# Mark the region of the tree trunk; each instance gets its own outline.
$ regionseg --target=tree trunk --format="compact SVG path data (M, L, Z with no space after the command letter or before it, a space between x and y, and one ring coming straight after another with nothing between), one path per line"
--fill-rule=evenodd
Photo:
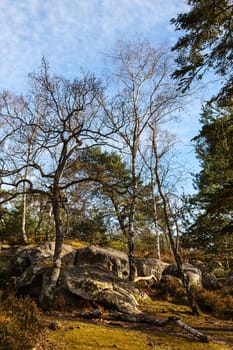
M21 226L23 242L26 243L27 243L28 239L26 229L26 224L27 208L27 195L24 191L26 190L24 189L23 188L24 195L23 193L22 208L22 221ZM24 183L24 187L26 187L25 185Z
M55 230L56 234L55 247L53 261L53 265L50 277L44 280L42 290L41 300L42 302L44 298L52 299L54 290L56 287L60 276L61 266L61 258L63 242L62 223L61 219L60 206L61 208L60 199L60 192L58 188L54 187L54 191L52 199L52 203L54 219L55 223Z
M140 323L152 324L152 325L160 327L164 327L169 324L174 324L181 328L201 342L205 343L209 343L210 340L208 336L189 326L182 321L178 318L173 316L158 320L151 316L141 313L143 314L123 314L118 312L114 312L108 316L107 320L121 321L125 322Z
M135 280L136 272L135 262L134 251L134 232L130 232L129 234L128 241L128 249L129 267L129 279L130 281L134 281Z
M22 219L21 226L23 242L26 243L27 243L28 239L26 231L26 225L27 207L27 196L26 189L27 191L26 185L26 181L24 181L23 184L23 191L22 208ZM26 180L28 175L28 167L26 167L24 178L24 180Z
M176 262L177 267L179 276L182 282L186 292L190 307L194 315L199 315L198 308L194 297L192 293L187 279L183 271L182 266L182 262L179 254L176 248L175 243L173 237L171 225L169 215L169 204L167 199L163 191L163 190L159 174L159 158L157 149L156 136L156 128L151 126L152 132L152 145L155 158L155 176L158 189L162 202L164 215L167 228L167 232L171 249Z
M160 234L158 224L157 206L157 205L154 192L154 178L152 173L152 184L151 189L153 205L153 218L155 230L156 238L156 245L157 259L161 260L161 256L160 241Z
M129 279L130 281L134 281L136 276L136 270L134 254L134 249L135 229L135 213L136 209L137 193L137 188L138 186L136 172L136 151L134 150L132 157L132 196L130 210L129 218L128 247L129 267Z

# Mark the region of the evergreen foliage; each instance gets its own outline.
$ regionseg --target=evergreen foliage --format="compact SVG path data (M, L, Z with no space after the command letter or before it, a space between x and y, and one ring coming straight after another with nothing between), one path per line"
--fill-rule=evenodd
M2 207L1 209L0 234L0 240L4 241L4 240L9 242L12 243L20 243L22 240L22 224L21 226L22 218L22 207L21 203L15 202L15 205L12 205L11 208L6 208ZM27 220L26 224L29 236L31 239L34 235L34 231L36 226L36 219L31 213L27 216Z
M233 38L232 34L233 30L233 5L232 0L188 0L187 2L191 7L189 12L180 14L171 21L175 26L177 30L185 31L185 34L179 38L176 44L172 49L178 53L177 61L179 68L173 73L173 77L180 79L180 85L184 92L191 84L195 80L199 80L210 71L219 76L225 82L220 89L214 98L222 105L232 105L233 81L233 76L232 72L233 64Z
M199 134L194 140L196 144L196 152L202 168L200 172L196 177L196 184L198 192L191 200L191 207L194 211L194 216L195 220L185 238L187 244L188 240L189 245L203 248L213 252L225 252L233 249L229 235L233 233L233 159L233 112L232 108L227 108L221 109L215 106L207 106L203 111L201 118L202 128Z

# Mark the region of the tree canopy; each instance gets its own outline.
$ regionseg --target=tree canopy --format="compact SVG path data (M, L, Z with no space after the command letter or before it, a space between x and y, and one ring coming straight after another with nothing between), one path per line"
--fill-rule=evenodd
M227 237L233 233L233 222L232 218L233 210L233 120L233 112L232 108L226 108L222 109L215 106L208 106L204 108L201 118L202 128L198 136L194 138L196 145L196 152L201 164L201 171L196 177L196 185L199 192L194 196L191 201L195 214L195 221L190 230L188 239L194 247L200 246L208 250L215 251L222 247Z
M233 4L232 0L188 0L187 2L191 7L189 12L180 14L171 20L177 30L184 31L184 35L181 36L173 48L178 54L176 61L179 67L173 72L173 77L179 79L179 84L183 91L187 90L194 80L201 80L206 73L211 72L220 77L220 89L212 99L217 100L220 105L232 105L233 81L233 75L232 71L233 65L233 53L232 49L233 45Z

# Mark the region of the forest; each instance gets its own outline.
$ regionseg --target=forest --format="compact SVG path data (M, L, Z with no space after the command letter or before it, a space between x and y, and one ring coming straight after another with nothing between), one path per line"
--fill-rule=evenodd
M42 57L40 67L28 75L28 92L19 95L9 91L0 91L0 245L4 251L13 247L30 247L47 242L55 242L48 284L44 285L40 301L52 300L63 268L63 245L68 243L116 249L125 253L128 257L129 269L128 280L133 284L138 277L136 260L140 258L152 258L175 265L184 290L184 297L193 314L197 316L203 311L216 315L223 314L226 319L232 320L233 294L232 282L233 270L233 141L232 72L232 21L233 5L231 0L188 0L189 12L180 14L170 22L181 35L173 48L155 47L147 40L139 36L133 41L120 41L107 57L110 62L109 80L84 71L72 79L56 75L46 57ZM177 116L192 99L193 92L200 82L208 80L210 73L219 82L210 99L202 104L202 111L199 116L200 132L191 140L200 166L200 173L192 174L194 190L189 193L185 190L186 182L186 166L177 153L177 139L172 127L177 122ZM205 273L214 272L222 288L204 293L191 288L183 265L192 261L201 261L205 266ZM170 285L172 298L177 298L177 286ZM9 276L1 269L0 279L4 284ZM149 284L144 284L143 288L149 289ZM0 340L4 338L0 330Z

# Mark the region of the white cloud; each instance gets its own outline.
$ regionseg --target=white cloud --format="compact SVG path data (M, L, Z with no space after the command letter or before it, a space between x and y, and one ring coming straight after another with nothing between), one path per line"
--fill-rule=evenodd
M6 88L19 90L24 88L27 73L37 68L43 55L47 57L53 67L63 74L77 74L81 65L91 70L99 68L100 52L109 52L117 40L131 38L138 32L155 43L162 41L170 41L171 32L170 19L185 8L185 1L177 0L74 0L25 0L21 1L15 0L0 0L0 21L1 25L0 38L0 88Z
M155 45L164 42L169 44L174 43L177 35L170 23L170 19L186 9L186 0L0 0L0 22L1 26L0 35L0 91L4 88L21 92L25 89L27 73L37 69L43 55L47 58L53 70L66 76L74 76L78 74L81 66L95 72L104 68L101 53L109 53L119 39L131 39L138 33L149 40ZM191 112L181 126L177 127L178 136L187 145L189 141L196 133L197 125L189 121L195 112Z

